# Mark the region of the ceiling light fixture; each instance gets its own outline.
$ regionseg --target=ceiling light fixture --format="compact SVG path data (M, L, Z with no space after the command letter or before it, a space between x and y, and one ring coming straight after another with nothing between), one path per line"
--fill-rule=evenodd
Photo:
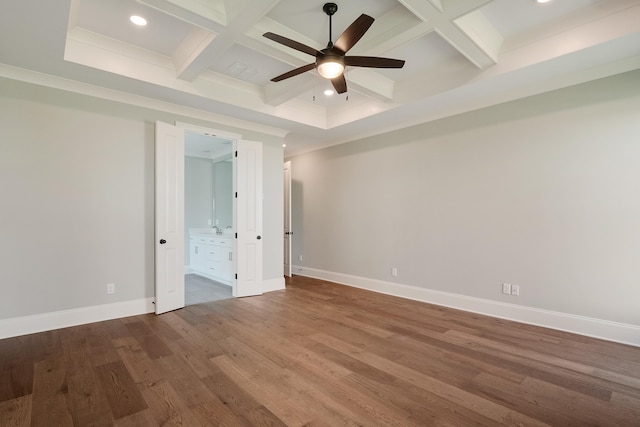
M537 0L537 3L546 3L550 1L551 0Z
M134 24L138 26L146 26L147 24L147 20L144 18L140 16L136 15L132 15L131 17L130 15L130 21Z
M326 54L317 58L316 63L317 69L319 74L323 77L327 79L331 79L335 78L339 76L343 73L345 67L344 64L344 59L340 56L329 53Z
M334 95L335 92L334 91L330 89L326 89L323 93L327 96L330 96Z

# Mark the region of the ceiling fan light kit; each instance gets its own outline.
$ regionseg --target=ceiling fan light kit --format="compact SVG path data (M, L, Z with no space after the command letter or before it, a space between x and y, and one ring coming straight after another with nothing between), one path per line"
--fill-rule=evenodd
M346 56L347 52L361 39L374 22L374 18L364 14L360 15L340 36L334 44L332 40L332 16L339 10L336 3L324 3L323 10L329 17L329 41L326 49L318 50L298 42L270 32L264 33L263 36L271 40L304 53L315 56L316 62L305 65L275 77L270 80L276 82L298 75L315 68L322 77L330 79L337 93L341 94L347 91L347 86L344 71L346 66L377 68L403 68L405 60L363 56Z
M345 67L344 64L344 60L339 56L331 54L326 54L316 60L316 68L319 74L323 77L328 79L332 79L340 76L343 72Z

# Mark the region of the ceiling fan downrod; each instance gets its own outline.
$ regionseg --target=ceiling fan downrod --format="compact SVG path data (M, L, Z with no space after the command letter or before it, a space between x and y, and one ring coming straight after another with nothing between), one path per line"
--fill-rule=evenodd
M332 16L337 12L338 8L337 4L335 3L325 3L323 7L323 11L329 16L329 42L327 48L330 48L329 49L333 47L332 36Z

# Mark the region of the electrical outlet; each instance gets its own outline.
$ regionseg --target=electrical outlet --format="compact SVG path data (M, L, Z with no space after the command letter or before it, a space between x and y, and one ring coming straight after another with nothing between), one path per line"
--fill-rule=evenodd
M303 260L303 256L301 253L299 256L299 262L302 262Z
M518 296L519 296L520 292L520 290L519 285L511 285L511 295Z
M115 284L111 283L110 283L108 284L107 285L107 294L114 294L115 292Z
M398 272L397 267L392 267L391 270L391 275L395 277L399 276L398 275Z
M507 283L503 283L502 286L502 293L507 295L511 294L512 286L512 285Z

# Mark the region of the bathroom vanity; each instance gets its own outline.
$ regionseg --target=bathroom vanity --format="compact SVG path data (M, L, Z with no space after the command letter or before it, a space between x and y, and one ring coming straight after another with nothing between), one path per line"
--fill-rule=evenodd
M204 276L227 285L232 286L234 275L234 263L233 256L234 250L233 243L234 245L233 237L229 234L216 234L215 230L206 229L190 231L190 266L193 273Z

